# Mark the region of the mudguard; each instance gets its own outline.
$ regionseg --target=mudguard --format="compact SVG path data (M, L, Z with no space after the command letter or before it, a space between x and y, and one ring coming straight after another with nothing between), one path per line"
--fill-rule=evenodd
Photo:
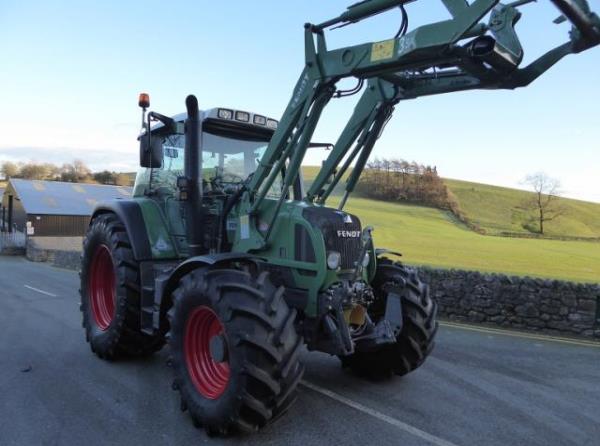
M205 266L212 266L222 262L229 262L237 260L244 260L257 259L257 257L251 254L236 252L224 252L226 253L208 254L189 258L178 265L171 273L169 278L169 282L174 281L178 282L181 277L194 269Z
M255 260L259 258L251 254L236 252L226 252L224 253L210 254L192 257L185 260L167 274L162 276L163 282L162 286L156 286L157 291L156 295L160 295L161 300L176 287L180 280L184 275L197 268L213 266L222 262L229 262L237 260ZM161 278L157 278L158 283ZM162 290L158 291L160 287Z
M134 200L112 200L99 203L94 210L90 222L96 217L102 214L108 213L112 213L116 214L124 225L132 245L132 249L136 260L140 261L152 259L152 252L150 243L146 229L142 211L140 205Z
M225 252L227 253L208 254L189 258L172 269L169 268L155 278L153 314L153 329L156 330L160 327L161 316L171 306L171 294L177 287L181 278L186 274L196 269L200 268L213 266L223 262L230 262L240 260L246 260L253 261L260 260L260 258L252 254L237 252Z
M403 256L402 253L388 249L384 248L377 248L376 250L375 248L375 253L376 257L380 257L382 255L387 254L396 256L401 257Z

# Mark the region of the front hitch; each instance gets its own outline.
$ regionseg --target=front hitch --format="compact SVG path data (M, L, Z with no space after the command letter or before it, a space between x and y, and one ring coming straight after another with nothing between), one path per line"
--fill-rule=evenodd
M387 295L385 313L381 320L375 324L369 320L367 322L366 330L359 336L353 338L356 351L375 351L383 345L395 343L397 336L401 333L403 326L402 299L401 295L390 288Z
M375 351L381 348L381 346L388 344L394 344L396 341L395 331L391 323L387 319L383 319L376 324L373 324L369 332L361 336L354 339L354 343L356 351L362 352Z

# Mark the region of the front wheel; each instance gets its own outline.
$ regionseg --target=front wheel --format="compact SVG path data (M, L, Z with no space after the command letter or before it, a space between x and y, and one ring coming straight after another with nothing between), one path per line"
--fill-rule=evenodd
M273 287L266 272L255 278L247 272L231 269L206 270L201 268L184 276L173 294L173 305L168 314L171 330L169 336L172 357L169 361L174 370L173 388L180 393L182 410L188 409L196 427L203 426L209 434L225 434L235 431L253 432L264 426L285 412L295 400L297 386L303 374L303 367L298 358L303 341L294 328L296 311L288 307L283 297L283 289Z
M402 312L403 326L401 331L396 337L396 342L382 347L376 351L362 352L358 351L349 356L340 358L344 367L348 367L359 375L380 378L392 375L405 375L422 365L434 347L434 340L438 326L436 319L437 305L430 297L428 285L421 281L415 271L383 257L378 262L378 266L373 285L376 301L369 311L369 315L376 323L383 315L388 292L392 291L402 297Z

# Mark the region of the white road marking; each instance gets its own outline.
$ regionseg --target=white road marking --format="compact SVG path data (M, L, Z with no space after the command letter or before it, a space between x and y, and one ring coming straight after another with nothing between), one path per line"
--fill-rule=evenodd
M436 446L458 446L453 443L428 433L406 423L377 411L329 390L303 380L300 384L305 387L328 397L334 400L391 425L432 444Z
M52 297L57 297L57 295L32 287L28 285L24 285L24 287L33 291Z

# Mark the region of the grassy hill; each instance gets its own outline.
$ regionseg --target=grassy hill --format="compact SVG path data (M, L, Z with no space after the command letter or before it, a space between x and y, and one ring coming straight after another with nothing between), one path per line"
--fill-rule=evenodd
M491 235L503 235L507 233L522 234L532 234L526 227L535 214L518 209L523 203L533 196L531 192L457 180L447 179L443 180L457 198L463 211L471 222L475 223ZM546 235L552 237L567 237L600 238L600 204L587 202L572 199L562 198L558 201L565 210L565 214L555 220L546 222Z
M403 253L407 263L449 268L455 268L591 282L600 282L600 243L589 241L568 241L484 236L472 231L447 212L431 208L352 197L345 209L359 216L364 224L375 226L374 238L377 246L398 250ZM507 232L526 232L512 213L507 211L520 204L527 196L527 192L448 179L447 184L455 194L468 217L491 234L500 235ZM552 234L586 237L599 237L600 230L600 204L564 199L564 204L570 208L564 221L548 227ZM313 166L304 166L303 172L306 183L311 184L320 168ZM339 194L330 200L330 205L337 205Z
M533 197L533 193L521 190L464 181L451 179L444 179L445 183L458 200L461 208L468 220L481 228L488 235L529 235L537 236L527 229L527 225L536 227L535 213L521 210L522 204ZM552 238L577 238L600 239L600 204L565 198L559 198L559 204L566 210L563 216L545 223L545 236ZM312 183L320 168L316 166L303 166L303 173L306 184ZM343 184L337 186L334 194L339 194L343 192Z
M485 236L474 232L462 225L457 223L449 213L437 209L408 205L403 205L352 197L349 201L346 210L359 216L364 225L371 225L375 227L374 235L376 246L398 250L404 254L404 258L407 263L442 267L474 270L590 282L600 282L600 243L596 242L514 238ZM331 205L337 204L337 199L333 199Z
M302 166L302 173L305 184L307 189L312 183L315 179L321 168L318 166ZM344 190L344 186L343 181L336 186L334 190L333 195L339 195L343 194ZM350 168L344 177L345 180L351 171Z

